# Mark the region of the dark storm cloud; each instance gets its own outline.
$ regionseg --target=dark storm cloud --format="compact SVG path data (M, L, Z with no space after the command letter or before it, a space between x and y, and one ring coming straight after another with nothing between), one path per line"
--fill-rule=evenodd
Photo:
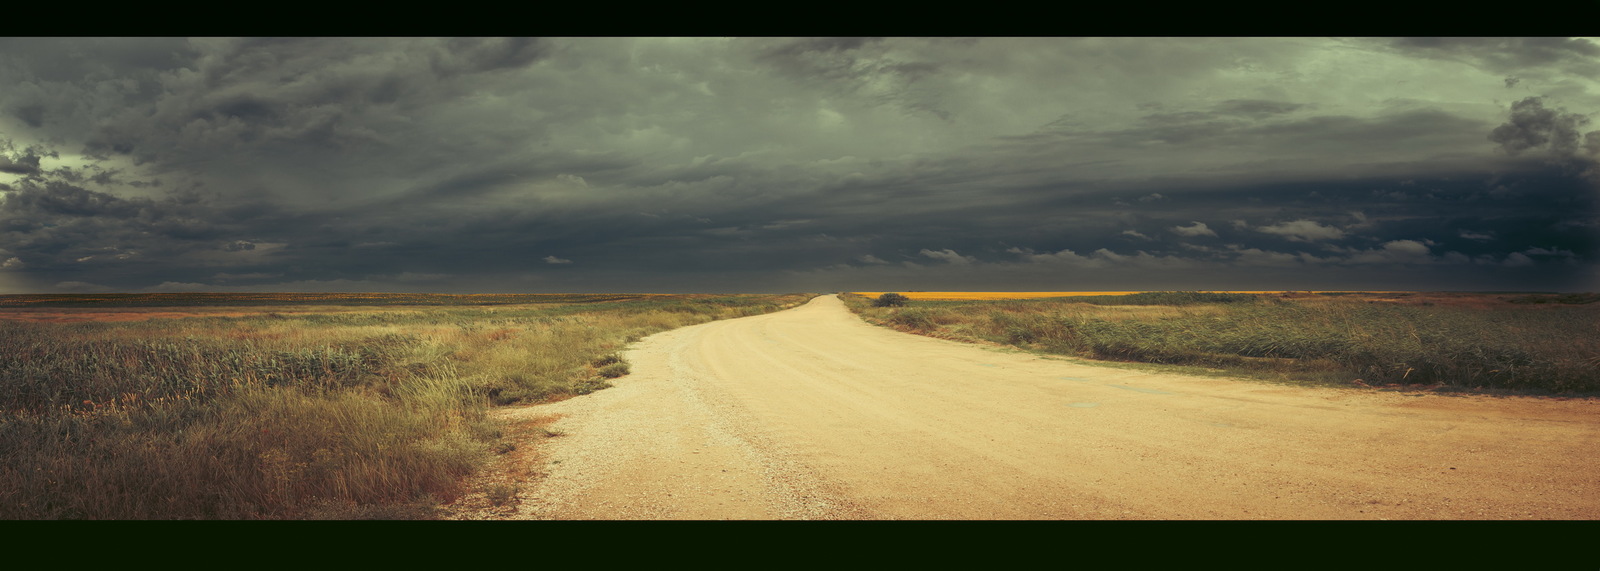
M786 41L762 50L761 58L794 66L798 69L817 67L809 63L806 58L819 55L824 56L841 52L848 52L859 49L870 44L882 42L884 38L858 37L829 37L827 38L810 38Z
M39 168L36 160L30 164L27 162L16 162L8 158L0 157L0 172L15 174L32 174L38 172Z
M170 278L215 273L213 266L249 266L252 259L227 254L245 249L222 239L250 231L247 225L239 225L209 199L192 193L172 192L161 198L124 197L87 188L79 182L115 181L111 176L85 176L64 167L43 170L14 184L0 200L0 249L5 250L3 260L18 268L25 268L43 284L78 284L54 288L63 291L103 291L109 283L154 285Z
M1252 121L1228 117L1236 113L1206 112L1160 113L1143 116L1144 126L1111 131L1087 132L1077 129L1054 129L1012 139L1021 140L1093 138L1115 145L1136 145L1156 141L1173 144L1190 143L1263 146L1288 144L1300 147L1328 144L1344 145L1361 142L1385 145L1401 144L1411 139L1446 137L1479 132L1484 123L1437 110L1421 109L1367 118L1338 115L1320 115L1268 122Z
M1360 162L1366 170L1385 164L1405 164L1409 169L1435 172L1476 167L1461 157L1457 148L1482 142L1489 123L1431 108L1403 110L1366 117L1332 114L1284 113L1258 119L1207 111L1150 114L1114 129L1096 130L1054 125L1027 135L1002 138L1002 143L967 158L951 159L968 174L993 169L993 177L1036 178L1041 193L1063 186L1063 172L1084 182L1127 177L1127 173L1140 173L1150 188L1129 200L1160 190L1160 179L1182 187L1206 178L1216 182L1258 182L1282 177L1329 176ZM1077 168L1059 168L1069 156Z
M1512 104L1509 121L1494 129L1488 137L1513 157L1526 150L1546 148L1556 157L1570 157L1582 151L1586 136L1580 130L1591 122L1586 115L1568 112L1565 108L1545 108L1542 97L1529 97ZM1600 131L1591 131L1586 137L1591 140L1600 136Z
M539 62L551 54L546 42L524 39L462 39L431 41L368 39L291 38L243 40L208 39L192 42L185 51L193 54L188 66L174 70L152 69L139 70L160 89L105 90L106 82L96 85L52 86L103 107L124 106L92 127L93 134L86 142L91 153L130 154L145 162L175 160L220 149L296 145L332 150L393 144L379 133L383 126L406 121L405 110L433 99L461 96L473 83L472 76L510 71Z
M995 224L988 240L954 241L924 234L922 240L989 263L988 271L1002 271L1008 260L1062 269L1076 283L1158 282L1160 269L1177 270L1220 287L1251 289L1252 279L1257 287L1285 287L1296 271L1335 277L1356 288L1374 269L1391 267L1386 282L1395 287L1444 288L1468 275L1514 288L1588 288L1593 276L1582 269L1600 259L1600 240L1594 196L1584 183L1555 173L1530 173L1498 180L1496 186L1515 185L1531 189L1522 195L1496 191L1476 176L1473 180L1422 179L1409 182L1415 193L1402 201L1386 191L1407 181L1387 180L1264 185L1175 193L1175 200L1114 209L1058 206L1055 212L1035 207L1029 217L1018 212L1011 230ZM1496 235L1492 242L1460 238L1468 228ZM1537 265L1520 263L1540 250L1564 253L1538 257ZM1120 274L1118 279L1090 278L1079 271ZM1234 267L1239 277L1227 279L1216 268Z
M1215 106L1215 113L1235 115L1241 115L1253 117L1263 117L1293 112L1307 106L1302 104L1278 101L1258 100L1245 100L1235 99L1222 102Z
M138 215L149 202L125 200L112 195L91 191L65 183L52 181L42 186L29 182L19 191L9 196L3 207L5 213L37 220L65 217L94 217L127 218Z
M29 176L36 175L41 172L41 159L47 157L56 159L59 155L53 151L39 145L32 145L20 150L15 147L13 141L0 136L0 173Z
M468 39L296 38L102 41L0 40L0 131L19 141L0 154L0 289L35 290L735 291L812 289L1058 289L1418 287L1581 288L1598 263L1593 185L1539 159L1553 148L1580 155L1589 143L1575 118L1590 109L1587 83L1549 79L1586 62L1581 45L1518 45L1532 72L1514 87L1559 88L1509 111L1495 105L1511 71L1432 71L1432 61L1461 57L1491 68L1494 56L1475 46L1373 45L1372 41L1180 39Z
M45 107L40 104L26 104L17 106L13 113L14 116L20 119L29 126L37 128L43 126L45 111Z
M1427 140L1480 132L1483 122L1465 118L1441 110L1424 109L1408 111L1367 119L1345 116L1326 116L1312 117L1299 121L1257 127L1246 131L1245 136L1283 136L1293 144L1313 147L1324 145L1344 147L1354 145L1373 144L1386 147L1420 143Z
M1560 82L1567 77L1597 77L1600 73L1600 45L1587 38L1534 37L1530 38L1396 38L1373 41L1384 43L1399 53L1442 61L1460 62L1496 74L1514 74L1516 78L1506 78L1507 89L1529 78L1543 78L1552 82Z
M75 81L94 76L110 79L120 79L132 70L165 70L180 67L184 51L188 50L188 40L169 38L12 38L0 38L0 53L20 55L13 63L22 68L27 79L50 81Z
M1257 120L1290 113L1305 107L1306 105L1279 101L1234 99L1221 102L1204 111L1162 112L1145 115L1142 119L1153 124L1188 124L1206 122L1230 122L1234 124L1244 124L1239 118Z
M1517 73L1540 69L1564 73L1578 73L1592 76L1600 73L1600 46L1588 39L1545 37L1521 38L1399 38L1388 41L1396 50L1425 57L1463 60L1496 73Z
M949 112L941 108L936 94L916 91L915 83L941 71L937 63L895 53L885 48L883 38L813 38L796 40L781 40L760 49L756 60L771 64L796 81L805 82L824 81L833 86L834 95L858 95L880 102L895 104L910 112L924 112L948 120Z
M531 38L452 38L445 43L445 49L433 52L430 61L435 69L443 75L485 72L523 67L543 59L551 54L551 46L539 39Z

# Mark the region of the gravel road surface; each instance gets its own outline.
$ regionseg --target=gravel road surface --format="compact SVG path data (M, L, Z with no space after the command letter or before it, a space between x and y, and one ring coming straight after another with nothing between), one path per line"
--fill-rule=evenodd
M834 296L823 296L792 310L683 328L648 337L626 352L634 371L607 390L557 403L522 408L513 415L563 415L552 427L565 436L542 440L538 477L521 490L518 517L538 519L1600 519L1600 402L1590 399L1425 395L1365 390L1314 389L1105 367L906 334L863 323Z

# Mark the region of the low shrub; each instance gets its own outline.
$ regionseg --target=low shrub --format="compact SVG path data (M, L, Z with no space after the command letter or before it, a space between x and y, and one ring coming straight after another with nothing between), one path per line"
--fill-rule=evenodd
M625 362L613 362L597 369L597 373L601 376L607 378L617 378L629 374L630 370L629 364Z
M877 298L873 303L873 307L898 307L905 306L910 299L898 293L884 293Z

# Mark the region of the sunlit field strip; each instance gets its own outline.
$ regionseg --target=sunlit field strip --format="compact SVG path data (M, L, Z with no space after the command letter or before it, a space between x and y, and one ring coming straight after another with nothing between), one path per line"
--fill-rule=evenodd
M1105 292L895 292L913 300L982 300L1005 299L1022 299L1087 296L1126 295L1146 292L1136 291L1109 291ZM1206 290L1201 293L1282 294L1282 290L1266 291L1232 291ZM877 297L886 292L850 292L855 294L870 297ZM1340 291L1316 291L1310 293L1347 293ZM1361 293L1396 293L1394 292L1365 292Z

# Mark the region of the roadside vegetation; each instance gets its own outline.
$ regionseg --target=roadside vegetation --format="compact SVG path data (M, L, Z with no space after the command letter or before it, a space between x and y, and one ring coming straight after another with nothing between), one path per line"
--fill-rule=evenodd
M958 340L992 342L1040 352L1103 360L1197 366L1245 376L1312 384L1427 385L1448 390L1498 390L1576 394L1600 393L1600 305L1592 294L1534 296L1451 294L1418 297L1408 293L1358 294L1183 292L1147 292L1129 295L1020 300L914 301L899 307L880 307L862 295L843 295L848 306L870 322L909 332Z
M308 312L304 304L357 305L348 296L333 295L274 301L278 304L300 302L295 312L262 310L252 316L62 323L0 319L0 519L142 519L427 518L461 491L462 481L495 454L510 451L501 426L487 418L490 406L547 401L600 390L629 369L619 350L648 334L692 324L775 311L804 303L810 294L754 295L552 296L500 300L501 304L444 302L325 313ZM213 301L175 297L136 300L137 305L205 305ZM59 307L46 302L3 296L0 306ZM83 296L65 301L70 306L115 306Z
M898 307L903 306L910 300L904 296L897 293L884 293L873 301L873 307Z
M1131 292L1124 291L1118 292L944 292L907 291L903 292L851 292L857 295L876 298L886 293L892 293L913 301L929 300L950 301L983 300L1007 300L1072 297L1076 298L1093 297L1113 298L1139 293L1167 294L1174 293L1214 293L1245 294L1278 293L1274 292ZM1347 292L1320 292L1318 293L1337 294Z

